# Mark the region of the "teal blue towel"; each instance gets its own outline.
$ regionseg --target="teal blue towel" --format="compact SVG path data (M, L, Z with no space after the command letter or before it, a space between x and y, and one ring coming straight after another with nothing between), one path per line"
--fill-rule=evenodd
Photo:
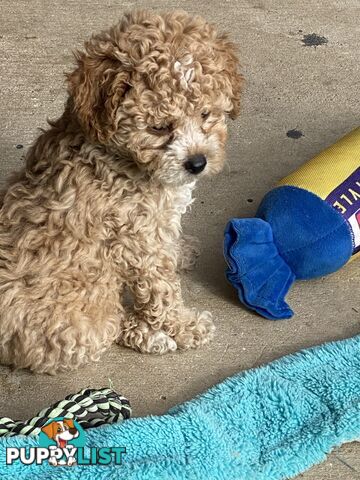
M268 365L235 375L196 398L172 409L166 415L131 419L119 424L86 430L87 446L105 447L118 446L126 447L122 465L98 466L53 467L46 462L40 466L15 463L11 466L5 465L5 447L10 446L38 446L36 438L20 437L3 438L0 442L0 478L4 480L11 479L37 479L41 480L64 479L185 480L197 479L202 480L278 480L292 477L325 459L326 455L334 447L360 438L360 336L351 339L327 344L287 356Z

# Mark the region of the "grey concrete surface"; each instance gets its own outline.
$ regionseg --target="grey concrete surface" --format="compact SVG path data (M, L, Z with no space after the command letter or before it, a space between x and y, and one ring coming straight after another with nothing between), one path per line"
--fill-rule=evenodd
M351 129L359 123L359 98L360 0L303 0L222 0L158 0L144 1L104 0L2 0L0 7L0 52L1 62L0 95L0 178L2 183L9 173L21 165L23 156L37 134L37 128L45 126L47 117L54 118L61 112L65 96L63 73L71 67L73 48L79 46L89 34L115 22L125 10L144 6L156 9L182 8L203 15L231 33L238 46L247 83L244 93L241 119L230 125L229 157L228 166L221 175L201 184L196 193L197 200L185 221L185 231L200 236L203 253L194 272L184 277L184 294L188 304L211 310L215 315L217 330L215 342L201 350L160 357L144 356L115 346L103 356L101 361L75 372L54 377L33 375L23 371L14 373L5 367L0 367L0 414L16 418L28 418L42 407L85 386L101 387L112 381L114 386L131 400L135 416L161 413L177 403L188 399L235 372L257 366L292 352L330 340L347 338L360 332L359 265L355 262L330 277L295 285L289 298L297 314L291 321L270 322L244 310L237 301L235 293L224 279L224 262L222 256L222 231L229 216L251 216L265 192L280 178ZM310 480L335 479L349 480L360 478L360 447L352 443L334 452L327 461L299 477ZM314 34L327 38L327 42L317 47L304 45L304 35ZM298 129L304 135L297 139L288 138L287 131Z

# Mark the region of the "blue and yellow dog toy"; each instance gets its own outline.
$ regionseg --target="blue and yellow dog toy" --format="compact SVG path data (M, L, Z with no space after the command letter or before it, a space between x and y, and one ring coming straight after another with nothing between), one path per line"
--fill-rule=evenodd
M231 284L236 288L241 302L265 317L271 319L282 319L291 317L294 313L284 299L295 279L309 279L329 274L339 269L351 259L359 256L360 246L360 127L352 132L308 162L283 180L264 197L254 219L232 219L227 225L225 232L224 253L228 266L226 275Z

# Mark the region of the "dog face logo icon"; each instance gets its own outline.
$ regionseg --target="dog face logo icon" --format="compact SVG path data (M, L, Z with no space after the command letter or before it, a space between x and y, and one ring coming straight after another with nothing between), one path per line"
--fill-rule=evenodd
M77 422L72 419L62 418L59 417L51 420L41 428L41 432L39 437L41 445L50 449L49 462L50 464L55 466L64 465L71 466L76 464L76 454L78 447L82 447L85 443L84 439L85 435L82 429Z
M79 432L74 425L74 421L71 419L65 419L62 421L53 421L42 428L42 432L46 434L50 439L54 440L59 448L65 448L68 442L79 436Z

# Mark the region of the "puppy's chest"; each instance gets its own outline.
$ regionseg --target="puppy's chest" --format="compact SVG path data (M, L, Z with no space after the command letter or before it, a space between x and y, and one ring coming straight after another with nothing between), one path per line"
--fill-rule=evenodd
M156 193L154 196L156 204L156 213L148 227L154 231L150 233L149 238L161 239L162 242L171 242L175 241L179 238L181 231L181 217L187 210L193 201L192 194L194 188L194 184L175 187L164 188Z
M178 187L171 187L164 188L155 194L154 198L157 205L156 226L163 229L173 230L175 234L181 230L181 217L187 210L193 201L192 194L194 187L193 183L190 185L185 185Z
M116 215L111 224L116 237L127 235L143 238L143 241L152 241L160 236L169 240L177 238L179 236L181 228L181 217L192 202L192 192L194 188L195 184L189 184L178 187L155 187L143 189L132 195L121 199L116 209Z
M193 190L195 186L195 182L190 184L182 185L182 186L166 190L165 191L165 205L172 215L181 217L186 211L193 201L192 194Z

